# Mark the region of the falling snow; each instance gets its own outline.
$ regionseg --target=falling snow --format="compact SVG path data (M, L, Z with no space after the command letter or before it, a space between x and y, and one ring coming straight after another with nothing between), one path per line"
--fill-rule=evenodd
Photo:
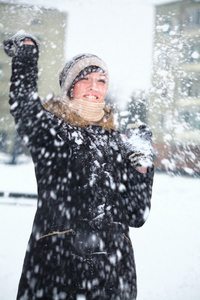
M138 282L138 300L189 300L198 300L200 293L199 253L200 243L198 232L200 228L199 213L199 180L194 177L174 176L177 172L191 176L199 174L200 166L199 160L200 110L197 102L200 96L199 87L199 74L193 71L199 66L200 48L195 42L195 38L199 38L199 33L194 37L182 35L176 19L178 13L169 10L168 15L156 14L155 32L159 37L154 45L153 58L152 84L148 95L131 96L130 87L141 86L142 78L137 73L146 56L146 47L137 45L136 38L120 43L127 45L136 44L143 54L143 58L133 65L129 59L124 59L126 53L118 59L118 70L121 60L126 67L125 76L116 71L116 67L112 68L111 74L117 74L119 83L123 82L124 92L115 92L115 85L111 86L111 93L118 94L116 98L124 111L120 111L122 133L128 122L139 122L143 118L150 126L154 134L153 148L136 134L130 138L122 137L124 150L130 149L135 152L142 152L147 156L153 155L155 163L159 170L164 170L169 173L156 173L153 195L151 214L149 207L146 181L139 186L137 209L141 223L148 222L139 230L131 228L130 235L135 254ZM10 91L11 111L16 120L16 124L25 145L29 146L33 154L34 165L39 182L39 192L42 197L56 203L58 213L52 225L52 243L56 242L57 226L61 228L63 219L68 224L75 217L79 220L85 210L87 217L81 221L90 220L91 226L102 226L102 221L112 217L116 220L124 220L123 209L119 209L120 197L124 196L123 204L128 210L131 220L129 226L135 226L137 219L134 209L125 195L129 192L131 172L126 169L123 174L117 171L124 158L114 135L109 137L104 131L98 132L91 128L84 130L74 130L72 126L59 121L54 128L55 117L41 109L41 104L38 100L38 94L35 90L30 92L31 97L30 108L27 103L22 104L22 100L14 102L15 93ZM10 300L15 298L27 243L31 229L38 241L49 234L48 221L50 206L40 199L37 206L39 211L45 211L45 217L42 221L42 233L35 223L32 229L33 220L36 209L36 200L10 197L10 193L38 194L34 179L33 166L27 157L22 163L15 166L1 164L0 197L0 233L1 245L0 252L1 274L0 299ZM74 256L74 260L81 254L88 252L103 257L108 256L103 238L96 233L81 237L69 228L75 243L75 249L80 254ZM102 268L103 260L96 260L97 264L93 263L93 267L102 270L101 278L105 278L104 271L109 271L125 258L124 252L129 254L130 240L126 235L122 235L113 242L117 248L108 257L109 263ZM21 97L31 86L23 86L26 74L15 77L14 87ZM82 287L90 290L99 285L99 279L94 277L90 280L81 280ZM79 257L78 269L86 271L91 269L92 260L89 258L84 261ZM120 274L117 282L121 291L128 292L129 286ZM52 291L56 299L65 299L65 295L54 287ZM77 194L87 198L89 205L84 201L75 206L74 204ZM183 29L192 25L195 19L194 15L183 24ZM61 200L66 189L73 182L77 182L65 195L65 206ZM21 122L17 112L21 110L22 115L29 111L29 116ZM61 46L51 41L48 47L55 51ZM37 288L36 294L41 300L44 295L44 289ZM39 274L42 268L37 263L33 267L34 274ZM33 12L42 14L42 8L34 5ZM115 152L115 162L101 163L107 159L112 159ZM85 145L89 145L89 154L83 153ZM56 63L56 56L48 64L53 67ZM114 125L118 124L118 114L114 114ZM57 253L64 251L58 244L55 248ZM35 150L35 142L42 144L39 150ZM87 299L81 293L76 298L80 300ZM50 134L53 150L48 148ZM115 201L111 206L107 200L110 197ZM47 260L51 260L52 252L48 251ZM103 182L103 198L100 188L100 182ZM54 94L49 94L46 98L49 102ZM113 222L116 226L121 227L122 222ZM147 160L146 166L152 166L152 161ZM58 276L53 279L57 282L63 279ZM38 134L38 123L43 136ZM0 24L0 29L4 31L4 24ZM98 38L98 50L102 50ZM37 55L36 49L33 49L32 55ZM0 69L0 77L4 76L4 72ZM94 203L90 199L102 199ZM29 117L35 115L36 118L32 121ZM94 197L89 197L89 188ZM30 278L31 272L27 271L27 277ZM90 175L86 181L87 171ZM44 39L43 44L45 50L46 44ZM141 207L142 200L146 204ZM55 36L60 34L55 30ZM130 260L125 265L130 266ZM68 283L71 283L70 273ZM117 61L113 59L115 67ZM73 158L73 165L69 164ZM2 124L6 117L1 119ZM189 65L194 67L191 71ZM6 162L5 156L2 161ZM140 19L141 14L137 13ZM134 113L130 112L131 107ZM31 284L35 284L34 279Z

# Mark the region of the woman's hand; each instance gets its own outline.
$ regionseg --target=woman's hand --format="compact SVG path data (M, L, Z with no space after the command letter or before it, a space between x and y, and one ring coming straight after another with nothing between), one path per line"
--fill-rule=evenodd
M40 43L38 39L32 35L22 30L21 30L18 32L12 37L8 39L4 40L4 50L8 56L13 57L18 50L23 44L34 45L38 48L36 49L39 50L39 47Z
M146 174L147 172L147 167L142 166L140 167L136 167L136 170L140 172L141 173Z
M34 45L35 47L35 43L33 41L29 40L25 40L23 44L26 45Z

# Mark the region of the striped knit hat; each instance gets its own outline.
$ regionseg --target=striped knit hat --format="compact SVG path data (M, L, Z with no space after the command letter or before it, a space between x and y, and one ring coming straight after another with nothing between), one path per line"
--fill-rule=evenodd
M98 56L91 54L81 54L74 57L66 63L66 64L61 72L59 76L59 79L60 85L64 93L71 99L73 98L73 88L76 82L77 82L83 77L90 73L95 72L102 72L102 73L107 75L108 77L108 70L106 65Z

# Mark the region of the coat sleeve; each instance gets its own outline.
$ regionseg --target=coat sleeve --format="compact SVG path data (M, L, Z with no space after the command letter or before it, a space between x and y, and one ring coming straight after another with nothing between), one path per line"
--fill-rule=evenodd
M116 209L119 218L125 224L131 227L141 227L146 221L150 211L151 205L152 188L153 184L154 171L154 167L148 168L148 173L144 174L136 170L132 165L121 143L122 149L122 154L123 160L122 160L120 176L119 192L121 195L121 201L114 202L117 207L117 211Z
M55 132L56 122L55 116L54 116L49 112L44 109L38 96L37 79L38 81L38 68L37 64L38 60L38 53L36 47L31 45L22 45L19 50L15 56L12 61L12 69L9 104L10 104L10 111L13 116L15 120L17 130L20 136L28 147L30 151L39 144L41 146L47 142L51 136Z
M124 201L125 209L126 220L129 226L134 227L140 227L144 224L148 217L150 211L151 205L152 190L154 173L154 167L150 168L149 169L148 173L144 174L136 170L128 161L126 165L126 179L127 179L124 183L126 187L126 191L124 194L123 203Z

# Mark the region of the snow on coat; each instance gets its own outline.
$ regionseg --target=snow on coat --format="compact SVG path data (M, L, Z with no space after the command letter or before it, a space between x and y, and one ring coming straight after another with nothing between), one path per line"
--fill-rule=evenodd
M34 164L38 187L38 205L26 254L18 292L18 299L77 299L77 295L83 295L88 299L99 299L128 300L135 299L137 293L135 264L133 251L129 235L129 226L136 227L142 226L146 220L150 207L153 177L153 171L146 174L141 174L134 169L127 157L119 131L111 129L107 130L101 126L90 125L86 127L75 126L62 120L44 108L37 94L37 65L38 55L34 46L24 45L13 59L10 96L11 114L14 116L18 132L30 151Z

